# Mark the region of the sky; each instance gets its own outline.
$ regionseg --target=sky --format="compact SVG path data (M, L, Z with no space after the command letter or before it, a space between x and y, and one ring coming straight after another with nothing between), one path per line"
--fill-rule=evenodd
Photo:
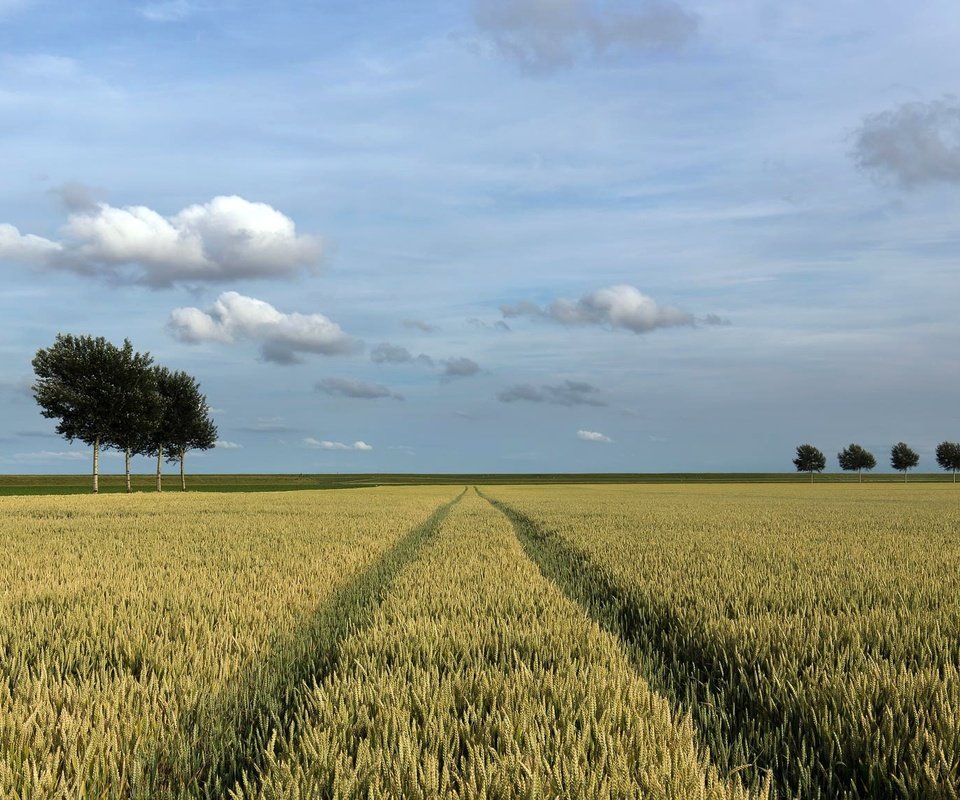
M0 0L0 472L77 473L89 468L89 448L59 439L30 396L32 356L61 332L129 340L162 364L194 374L208 398L221 438L215 450L188 455L188 469L205 472L437 472L788 471L797 444L813 442L830 458L851 441L868 447L886 469L891 445L905 440L921 455L920 470L934 471L936 443L960 440L960 84L960 10L955 1L821 0L790 4L774 0L399 0L284 2L233 0L88 1ZM121 471L122 458L107 456L103 469Z

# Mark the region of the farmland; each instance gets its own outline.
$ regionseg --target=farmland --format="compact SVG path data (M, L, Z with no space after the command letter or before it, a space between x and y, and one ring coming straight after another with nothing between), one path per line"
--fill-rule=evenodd
M960 496L952 485L487 485L382 486L344 490L0 498L0 653L0 796L24 798L376 797L805 798L953 798L960 780Z

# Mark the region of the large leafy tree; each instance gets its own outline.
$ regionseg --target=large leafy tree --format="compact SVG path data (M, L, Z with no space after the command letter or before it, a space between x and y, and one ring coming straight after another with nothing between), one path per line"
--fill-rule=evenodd
M51 347L38 350L32 362L36 377L32 391L44 417L58 420L56 431L70 441L78 440L93 447L93 493L99 492L99 458L101 446L109 443L112 427L112 412L117 393L112 377L115 363L119 357L119 349L102 337L81 336L59 333Z
M161 417L163 407L150 353L136 353L128 339L121 348L117 348L114 356L108 363L109 372L107 379L115 390L111 408L106 443L124 453L126 491L131 492L131 455L145 453Z
M826 466L826 459L823 453L817 448L810 444L804 444L796 447L796 457L792 460L798 472L810 472L811 484L814 480L814 473L822 472Z
M171 372L161 369L156 372L160 394L163 399L163 413L149 451L158 457L157 486L161 489L160 460L164 458L170 462L179 462L181 489L186 492L184 464L185 454L191 450L206 450L214 447L219 433L211 417L207 401L195 379L184 371Z
M914 451L905 442L898 442L891 450L891 465L895 470L904 472L904 482L907 482L907 472L911 469L916 467L919 462L919 455Z
M869 471L876 466L876 459L870 452L858 444L854 443L843 449L838 455L838 461L842 470L847 471L857 470L860 482L862 482L862 471L865 469Z
M938 465L943 470L953 472L953 479L956 483L957 472L960 471L960 443L957 443L944 441L937 446L935 455Z

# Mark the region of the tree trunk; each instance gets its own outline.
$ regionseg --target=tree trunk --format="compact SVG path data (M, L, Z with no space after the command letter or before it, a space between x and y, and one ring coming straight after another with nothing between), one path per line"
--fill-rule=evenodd
M162 466L163 448L161 444L158 448L156 479L156 492L162 492Z
M811 469L810 476L810 481L812 485L814 482L814 473Z
M93 493L98 495L99 489L99 453L100 441L99 437L96 437L93 446L93 466L92 470L93 488Z
M905 469L904 474L904 483L907 483L907 472Z
M125 474L126 492L130 494L131 490L130 455L130 448L125 448Z
M858 469L858 482L861 483L862 483L862 469Z
M183 492L186 492L185 476L184 471L184 464L185 450L181 450L179 454L180 470L181 487Z

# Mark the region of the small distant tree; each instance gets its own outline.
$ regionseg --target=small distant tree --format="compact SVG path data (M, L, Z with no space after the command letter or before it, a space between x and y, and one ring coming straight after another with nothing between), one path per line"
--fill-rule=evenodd
M904 472L904 482L907 482L907 472L911 469L916 467L919 461L919 455L914 451L904 442L898 442L892 449L890 463L895 470Z
M796 447L796 456L793 461L798 472L809 472L812 484L814 481L814 473L820 473L826 468L826 460L824 455L819 449L812 445L808 444L804 444Z
M55 431L70 441L78 440L92 447L92 493L99 492L99 457L101 447L109 442L116 390L108 376L119 357L117 348L103 337L58 334L53 344L48 348L39 349L32 361L36 378L32 391L44 417L59 420Z
M214 447L218 436L217 428L210 416L208 404L196 380L184 371L168 372L159 379L164 402L163 418L152 451L158 456L158 491L161 485L159 459L165 457L168 462L179 462L182 492L186 490L184 462L186 453L191 450L206 450Z
M859 481L862 482L862 470L872 470L876 465L876 459L872 454L861 446L854 443L843 449L838 455L838 461L842 470L847 471L857 470Z
M114 394L111 406L107 444L124 453L126 491L131 493L131 455L146 453L159 421L163 406L158 390L151 354L135 352L129 340L125 340L122 348L117 348L109 362L105 378L110 384Z
M936 460L941 469L953 472L953 479L956 484L957 471L960 470L960 443L957 443L944 441L937 446L936 451Z

